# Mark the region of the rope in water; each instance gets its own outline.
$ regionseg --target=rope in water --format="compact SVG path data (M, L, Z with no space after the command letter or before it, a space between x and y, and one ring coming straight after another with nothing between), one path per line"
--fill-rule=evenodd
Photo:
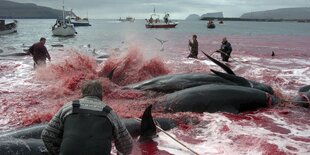
M210 55L211 56L215 53L217 53L215 52L221 53L229 57L233 60L239 63L244 63L242 62L241 62L235 59L230 55L229 55L226 53L222 51L218 50L217 51L213 51ZM205 53L205 52L201 50L201 52Z
M162 128L155 124L156 127L165 134L171 138L175 141L180 144L184 147L186 148L194 154L196 155L200 155L199 154L184 144L179 141L173 137L168 133L162 129ZM139 118L134 118L138 121L141 122L141 119Z

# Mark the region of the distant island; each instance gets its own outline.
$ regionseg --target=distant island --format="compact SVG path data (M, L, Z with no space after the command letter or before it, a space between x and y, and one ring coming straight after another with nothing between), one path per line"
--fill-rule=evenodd
M184 19L187 20L200 20L201 18L199 15L195 14L190 14L189 16Z
M310 7L299 7L297 8L284 8L272 10L262 11L252 12L243 14L240 18L255 19L274 19L293 20L306 20L310 19Z
M0 18L5 19L53 19L62 18L62 10L59 10L41 6L35 5L37 4L27 3L18 3L5 0L1 0L0 11ZM70 11L66 11L66 14L69 15Z
M310 22L310 7L300 7L296 8L284 8L272 10L262 11L253 12L245 13L239 17L223 17L223 13L222 12L208 13L201 16L194 14L189 15L185 20L199 20L198 17L200 17L200 20L213 20L215 19L229 21L258 21L273 22L288 21L309 22Z
M201 18L210 17L219 18L223 18L224 16L223 17L223 12L211 12L213 13L208 13L201 15Z
M185 20L199 20L203 18L223 18L223 12L215 12L213 13L207 13L200 16L196 14L192 14L185 18Z

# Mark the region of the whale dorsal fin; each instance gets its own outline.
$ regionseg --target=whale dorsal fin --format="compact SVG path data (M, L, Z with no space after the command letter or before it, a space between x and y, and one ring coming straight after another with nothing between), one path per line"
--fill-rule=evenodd
M156 132L156 127L155 123L151 114L152 105L151 105L147 107L144 112L142 116L141 127L141 132L139 141L140 140L146 140L151 139L155 136L157 135Z
M245 78L234 75L224 73L216 71L211 69L212 72L218 76L230 81L235 83L240 86L251 87L253 87L251 83L246 79Z
M108 73L107 78L109 78L109 80L112 80L114 72L117 67L114 68Z
M224 64L213 58L204 52L202 50L201 52L205 55L214 63L221 67L225 72L229 74L236 75L228 66Z

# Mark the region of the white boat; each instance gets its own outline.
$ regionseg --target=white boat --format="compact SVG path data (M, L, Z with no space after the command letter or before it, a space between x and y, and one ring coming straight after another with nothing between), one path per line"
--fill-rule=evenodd
M73 24L71 24L69 20L56 20L56 24L52 27L52 32L54 36L73 36L77 33L75 29Z
M77 33L75 29L73 24L69 22L71 21L66 19L65 19L64 2L64 0L63 1L63 16L62 20L56 20L56 22L53 26L52 28L52 32L54 36L73 36Z
M5 25L5 20L0 20L0 35L3 35L17 32L17 22L15 19L14 22L6 24Z

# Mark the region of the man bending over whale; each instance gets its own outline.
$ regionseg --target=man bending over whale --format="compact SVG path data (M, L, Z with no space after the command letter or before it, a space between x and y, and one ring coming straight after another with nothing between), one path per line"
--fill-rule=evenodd
M222 41L222 44L220 49L215 52L219 52L221 53L222 61L224 61L228 62L228 60L231 54L232 50L231 44L228 42L226 37L224 37Z
M101 84L95 80L91 81L87 81L82 87L81 90L83 98L65 104L54 116L42 133L41 137L46 147L50 154L55 155L61 154L62 155L106 155L110 154L112 141L113 139L118 152L124 154L130 154L133 146L131 137L128 131L116 113L102 101L102 93L103 93Z

